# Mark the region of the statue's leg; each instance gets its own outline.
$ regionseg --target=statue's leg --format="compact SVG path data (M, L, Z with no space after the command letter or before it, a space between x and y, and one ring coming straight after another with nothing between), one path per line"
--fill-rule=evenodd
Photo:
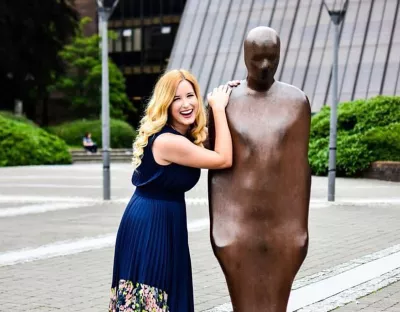
M224 272L235 312L286 312L287 305L293 280L301 265L305 257L305 246L291 246L280 244L271 245L261 244L254 244L254 242L237 242L228 246L221 247L214 247L214 252Z

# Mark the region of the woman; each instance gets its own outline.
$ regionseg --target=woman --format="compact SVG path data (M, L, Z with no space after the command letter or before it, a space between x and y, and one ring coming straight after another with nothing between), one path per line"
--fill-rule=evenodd
M172 70L163 75L156 84L153 94L140 125L139 132L134 144L133 162L135 169L131 182L137 187L123 215L117 236L115 251L112 291L109 311L194 312L192 278L188 239L184 194L198 182L201 168L217 169L230 167L232 163L232 143L225 112L231 90L230 86L221 86L208 95L208 102L213 111L216 132L215 151L206 150L203 146L206 136L206 118L198 84L194 76L184 70Z
M86 132L83 138L83 142L82 142L84 149L91 153L97 153L97 146L95 142L94 143L91 137L91 133L90 132Z

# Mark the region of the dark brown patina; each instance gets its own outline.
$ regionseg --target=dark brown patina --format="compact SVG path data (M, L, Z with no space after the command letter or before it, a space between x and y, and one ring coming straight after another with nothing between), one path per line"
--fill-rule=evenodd
M233 168L222 170L213 170L209 172L209 192L211 227L211 238L213 250L224 272L235 312L286 312L289 295L294 278L306 256L308 245L308 218L311 178L308 160L308 147L310 127L310 104L304 93L296 87L275 80L274 75L278 66L280 50L280 38L273 29L266 27L257 27L250 31L244 43L245 61L248 72L247 79L233 90L227 109L227 115L233 142ZM211 148L213 146L214 128L211 114L209 126Z

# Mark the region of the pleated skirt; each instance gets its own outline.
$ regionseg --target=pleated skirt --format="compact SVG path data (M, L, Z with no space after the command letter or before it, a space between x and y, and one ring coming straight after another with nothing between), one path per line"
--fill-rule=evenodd
M189 252L185 202L183 198L175 200L155 199L134 194L124 213L118 230L115 248L113 276L109 311L142 312L146 311L157 312L194 312L191 262Z

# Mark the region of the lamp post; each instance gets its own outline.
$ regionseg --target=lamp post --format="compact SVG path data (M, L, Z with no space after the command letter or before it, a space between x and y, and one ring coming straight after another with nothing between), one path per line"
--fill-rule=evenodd
M338 62L339 40L339 27L344 18L348 5L348 0L346 0L342 8L337 9L334 4L329 7L325 0L322 0L329 14L334 27L333 61L332 76L332 102L330 118L330 128L329 151L328 183L328 201L335 201L335 189L336 167L336 152L337 130L337 116L338 94Z
M102 153L103 163L103 200L109 200L111 196L110 195L110 126L109 124L110 120L109 95L109 82L108 59L108 31L107 22L118 2L118 0L96 0L98 8L99 25L100 29L101 39L102 71L102 100L101 104L102 110L102 147L103 155Z

